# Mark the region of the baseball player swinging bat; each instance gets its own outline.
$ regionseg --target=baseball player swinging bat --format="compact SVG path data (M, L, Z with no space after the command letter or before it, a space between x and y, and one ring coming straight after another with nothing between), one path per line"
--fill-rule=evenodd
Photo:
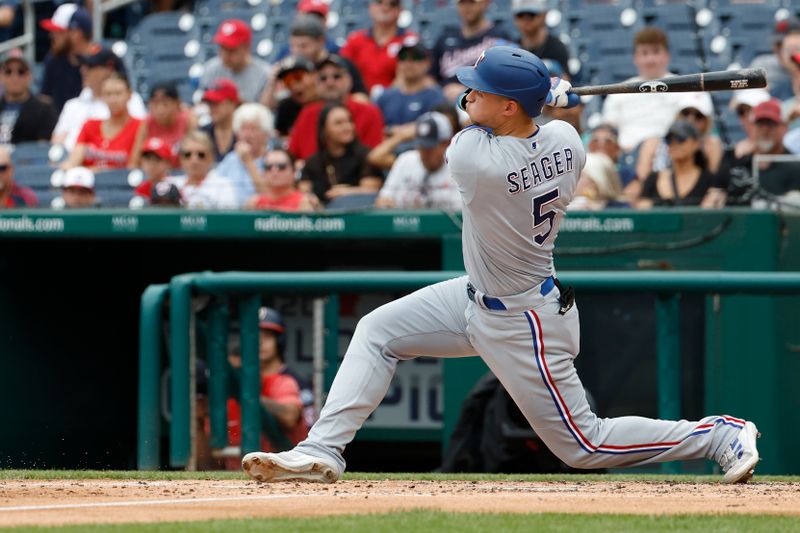
M767 82L764 70L760 69L740 69L734 70L720 71L674 76L644 81L635 81L595 86L573 87L570 92L579 96L627 93L674 92L691 92L737 90L766 87Z

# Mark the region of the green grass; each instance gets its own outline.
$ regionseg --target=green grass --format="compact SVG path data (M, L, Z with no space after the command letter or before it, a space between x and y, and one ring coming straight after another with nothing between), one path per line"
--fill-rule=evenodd
M456 474L422 473L346 473L344 480L381 480L436 481L461 480L472 481L512 481L535 482L551 481L576 482L590 481L623 482L643 481L648 482L703 483L719 483L722 476L710 475L672 475L650 474L478 474L474 473ZM118 471L78 470L0 470L0 479L35 479L39 480L58 479L123 479L146 480L244 480L249 478L239 472L210 471L206 472L162 471ZM755 482L800 482L800 476L755 475Z
M710 532L787 533L800 531L800 521L797 517L779 516L725 515L715 516L707 515L649 516L627 515L584 515L553 513L529 514L491 514L416 511L400 513L334 516L305 519L254 519L148 524L77 526L50 528L17 528L13 532L54 531L61 533L97 532L106 531L118 533L233 532L278 532L283 533L306 532L312 533L363 532L371 533L388 532L445 532L450 531L462 533L511 532L612 532L616 533L637 532L657 533L664 532Z

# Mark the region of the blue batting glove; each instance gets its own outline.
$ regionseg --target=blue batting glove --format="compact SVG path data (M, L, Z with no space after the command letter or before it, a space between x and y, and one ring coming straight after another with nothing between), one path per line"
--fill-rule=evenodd
M580 96L569 92L572 87L569 81L556 77L551 77L551 86L545 103L551 107L568 108L574 107L580 103Z

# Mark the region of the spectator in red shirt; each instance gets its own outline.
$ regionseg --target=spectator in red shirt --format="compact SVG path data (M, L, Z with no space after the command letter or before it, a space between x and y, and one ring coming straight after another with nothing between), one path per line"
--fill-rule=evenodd
M161 139L174 149L178 147L185 134L195 128L197 124L193 114L188 108L183 107L175 83L165 82L153 85L147 105L149 112L146 119L147 137L153 137ZM172 166L176 168L180 165L176 156L172 162Z
M143 121L130 116L127 105L132 93L127 78L115 72L102 84L101 95L110 112L110 118L103 120L91 119L86 121L78 137L76 146L62 167L66 169L79 166L91 167L96 170L111 168L137 168L146 131L143 125Z
M323 101L307 104L300 113L290 134L289 141L289 151L298 159L303 160L307 159L318 150L317 136L320 111L326 101L345 105L352 115L355 125L355 131L359 141L370 148L377 146L383 139L384 122L380 111L374 104L361 102L350 96L351 78L340 56L331 54L317 66L319 85L318 92Z
M146 199L151 199L154 185L163 181L168 175L173 165L173 161L176 157L176 153L172 146L160 138L156 137L150 137L145 142L142 149L141 164L141 169L146 179L135 189L135 194Z
M288 90L289 94L277 102L275 120L275 129L281 137L287 137L302 109L305 105L318 99L318 81L314 64L306 58L293 56L286 58L280 62L277 77Z
M247 209L265 209L290 212L303 211L312 211L314 208L308 195L296 189L296 172L294 164L294 159L288 151L279 148L268 151L264 159L264 180L265 190L261 193L250 198L243 206Z
M276 419L285 436L294 445L307 438L308 426L303 415L304 404L301 395L300 384L285 365L284 356L286 341L286 327L281 316L274 309L263 307L259 310L259 355L261 378L260 403L267 413ZM229 444L236 446L241 443L241 416L239 402L231 397L228 401L228 414ZM241 368L240 348L234 345L228 360L234 369ZM240 457L226 462L228 469L240 470L241 466ZM275 450L280 448L273 445L262 435L261 445L264 449Z
M38 206L38 200L35 194L31 189L17 185L14 179L14 167L9 150L4 145L0 145L0 208L34 207Z
M340 52L342 56L351 60L360 71L370 95L376 86L387 87L394 81L396 69L396 55L403 42L407 37L418 38L413 32L407 31L398 27L398 21L401 11L401 0L371 0L368 8L372 24L371 28L356 30L350 34Z

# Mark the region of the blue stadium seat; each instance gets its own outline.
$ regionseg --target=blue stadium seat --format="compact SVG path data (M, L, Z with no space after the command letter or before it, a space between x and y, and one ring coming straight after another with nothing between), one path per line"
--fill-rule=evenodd
M674 32L687 33L694 32L696 28L695 19L696 10L690 3L682 2L664 3L663 4L653 5L642 10L645 24L657 27L665 31L669 36L670 44L678 40L672 35Z
M49 164L49 159L48 154L51 144L46 141L29 142L19 143L14 146L12 157L14 164L18 167L32 165L45 165Z
M40 207L45 208L50 208L53 200L62 196L61 189L55 189L51 188L49 189L33 189L37 197Z
M128 208L130 200L133 196L133 191L131 190L126 191L122 190L109 190L105 191L98 191L97 196L101 207L120 208Z
M197 25L196 21L192 28L185 30L181 29L180 24L181 18L187 14L183 12L166 12L162 13L155 13L144 17L140 23L134 28L130 28L126 39L130 46L144 46L151 47L153 37L182 37L187 40L197 36Z
M30 164L22 166L16 168L15 173L15 180L18 184L32 188L35 190L42 189L50 189L51 177L55 169L46 164Z
M105 191L122 190L130 193L132 189L128 183L128 175L130 171L127 169L114 169L112 170L106 170L95 173L95 187L97 191Z
M363 194L355 194L343 196L334 199L329 202L326 207L326 210L364 209L373 207L378 193L365 193Z

